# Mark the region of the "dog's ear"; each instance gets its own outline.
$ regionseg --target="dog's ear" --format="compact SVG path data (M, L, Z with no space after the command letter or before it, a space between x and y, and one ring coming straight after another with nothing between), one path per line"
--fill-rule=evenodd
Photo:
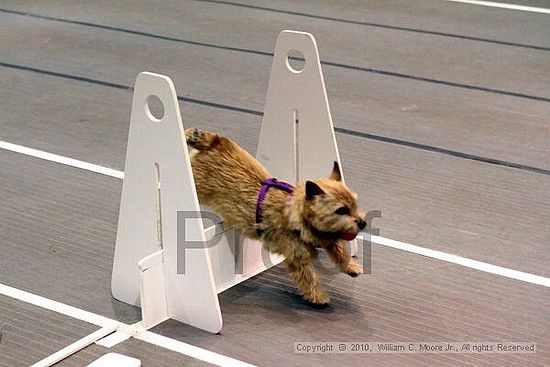
M306 181L306 199L308 200L312 199L315 195L319 195L324 193L324 191L315 183L311 181Z
M333 169L331 175L330 174L330 179L337 181L341 181L342 177L341 178L341 173L339 165L337 161L334 161Z

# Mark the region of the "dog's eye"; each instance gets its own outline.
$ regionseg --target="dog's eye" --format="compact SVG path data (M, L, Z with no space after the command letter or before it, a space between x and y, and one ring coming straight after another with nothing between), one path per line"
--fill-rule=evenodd
M339 208L335 211L335 214L342 215L348 215L350 214L350 210L347 206L343 206Z

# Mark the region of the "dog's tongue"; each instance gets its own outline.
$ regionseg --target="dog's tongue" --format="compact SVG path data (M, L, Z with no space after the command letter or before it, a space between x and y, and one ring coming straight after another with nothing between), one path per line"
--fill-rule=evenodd
M354 239L357 235L356 233L350 232L340 232L340 237L345 240L348 241L350 241Z

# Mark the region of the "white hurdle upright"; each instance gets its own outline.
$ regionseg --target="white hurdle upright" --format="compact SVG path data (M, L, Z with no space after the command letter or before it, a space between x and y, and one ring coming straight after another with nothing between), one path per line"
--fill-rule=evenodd
M222 318L218 298L218 294L282 261L281 257L267 255L258 241L242 238L236 230L229 228L221 229L219 224L205 228L203 220L178 217L178 212L199 213L201 209L197 197L176 93L173 83L168 77L143 71L137 78L134 89L129 135L112 277L112 293L116 299L142 308L143 326L149 328L169 318L215 333L222 329ZM257 157L275 177L291 182L328 176L334 161L340 161L315 39L310 33L283 30L277 39L258 147ZM296 50L304 56L305 62L302 70L294 70L289 62L289 52ZM162 117L155 117L150 109L150 104L155 95L162 102L164 113ZM216 246L197 246L182 249L181 244L186 241L204 244L216 237ZM181 228L185 227L184 233L178 233L178 220ZM356 245L353 241L351 250L355 255Z
M337 161L342 169L327 95L316 40L311 33L285 30L281 32L277 40L269 83L256 158L267 168L274 177L294 182L328 176L333 166L333 162ZM293 69L288 57L293 50L303 55L304 62L302 70ZM357 254L357 241L350 241L352 256ZM344 174L341 179L344 183Z

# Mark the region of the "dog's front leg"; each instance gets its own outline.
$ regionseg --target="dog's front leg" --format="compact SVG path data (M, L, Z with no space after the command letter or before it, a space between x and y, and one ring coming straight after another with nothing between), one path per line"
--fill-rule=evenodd
M344 243L340 241L329 244L324 248L334 263L345 273L353 277L355 277L363 273L362 267L355 261L351 257L351 256Z
M311 260L311 252L301 243L299 244L295 244L290 251L287 251L285 261L291 278L297 286L300 292L305 300L319 306L325 306L329 304L330 299L321 285L313 267Z

